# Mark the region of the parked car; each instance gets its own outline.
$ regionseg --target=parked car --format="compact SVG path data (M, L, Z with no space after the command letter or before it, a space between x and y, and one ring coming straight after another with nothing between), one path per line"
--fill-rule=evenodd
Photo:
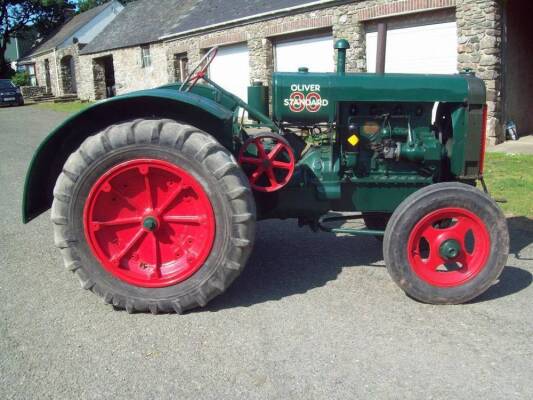
M16 105L20 106L24 105L24 101L23 97L19 88L13 84L10 80L4 79L0 79L0 106L5 105Z

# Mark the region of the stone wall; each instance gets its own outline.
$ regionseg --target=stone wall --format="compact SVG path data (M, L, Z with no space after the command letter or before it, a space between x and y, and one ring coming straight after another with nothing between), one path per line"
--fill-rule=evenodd
M80 44L71 44L73 45L53 51L52 50L34 57L24 63L34 63L35 65L37 84L39 86L45 87L47 93L51 93L56 96L60 96L69 93L69 89L76 88L77 82L81 79L79 53L80 48ZM72 70L65 69L65 60L72 56ZM47 60L49 67L49 85L47 84L46 73L46 64Z
M458 69L472 67L487 84L489 101L489 131L490 143L502 140L500 83L501 11L496 0L364 0L331 7L320 5L313 9L303 10L296 14L284 15L266 20L254 21L238 26L221 27L214 31L200 32L184 37L177 37L151 45L152 67L141 68L140 46L92 55L82 56L81 65L84 81L80 88L80 97L91 99L95 98L93 59L109 54L113 55L118 94L159 85L174 81L176 64L173 55L186 53L189 61L189 70L198 62L206 50L216 45L222 46L247 42L250 56L250 81L260 81L268 85L274 69L274 44L278 39L322 31L332 32L334 39L345 38L351 43L347 59L347 71L361 72L366 70L365 24L392 17L431 12L435 10L456 9L458 28L458 46L459 58Z
M20 89L22 94L25 99L32 98L43 95L46 91L46 88L42 86L21 86Z
M470 68L475 71L476 75L484 80L487 87L487 92L489 117L487 130L489 143L493 144L505 140L501 119L502 113L502 101L501 86L502 82L501 69L502 19L502 8L497 0L479 0L475 1L457 0L457 8L459 55L459 69Z

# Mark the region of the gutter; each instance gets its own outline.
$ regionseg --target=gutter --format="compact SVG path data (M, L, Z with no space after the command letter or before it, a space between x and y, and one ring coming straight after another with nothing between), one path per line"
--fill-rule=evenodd
M159 40L167 40L187 35L201 31L211 30L211 29L241 22L273 16L278 14L287 13L296 10L316 6L324 5L330 3L338 2L338 0L318 0L296 6L288 7L267 12L256 14L249 16L235 19L197 28L192 29L176 33L166 35L159 37Z

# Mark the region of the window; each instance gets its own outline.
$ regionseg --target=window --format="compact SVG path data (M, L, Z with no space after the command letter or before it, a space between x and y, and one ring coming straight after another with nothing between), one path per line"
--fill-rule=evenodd
M185 53L181 53L179 54L175 54L174 57L174 65L175 81L182 82L184 81L188 74L188 61L187 54Z
M150 46L148 45L144 46L141 46L141 64L142 68L145 68L151 66L151 63Z
M26 66L26 70L29 75L30 81L30 85L33 86L37 86L37 82L35 68L35 64L31 64Z

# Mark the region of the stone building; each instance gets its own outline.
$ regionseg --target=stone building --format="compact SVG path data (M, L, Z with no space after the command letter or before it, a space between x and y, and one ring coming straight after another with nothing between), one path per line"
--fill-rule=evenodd
M72 14L63 25L49 37L35 47L23 58L18 60L18 68L26 70L30 75L32 86L40 87L42 92L60 96L77 93L78 83L81 78L79 59L79 52L85 45L91 41L109 24L124 7L120 2L115 0L77 15Z
M256 0L163 0L159 1L139 0L130 4L90 43L80 51L80 73L82 78L78 86L80 98L98 99L180 80L212 46L220 46L219 54L210 69L211 78L243 98L249 82L258 80L268 84L275 70L294 70L303 65L316 72L334 70L333 41L339 38L348 39L351 45L348 55L348 72L375 72L378 36L387 33L386 72L451 73L471 69L487 84L489 113L489 143L504 140L504 124L510 120L515 121L522 133L533 133L533 114L527 111L533 104L533 75L528 73L533 69L533 58L528 55L533 46L528 34L528 21L533 15L532 2L513 0L362 0L357 1L329 0L272 0L268 2ZM378 33L378 25L386 27Z

